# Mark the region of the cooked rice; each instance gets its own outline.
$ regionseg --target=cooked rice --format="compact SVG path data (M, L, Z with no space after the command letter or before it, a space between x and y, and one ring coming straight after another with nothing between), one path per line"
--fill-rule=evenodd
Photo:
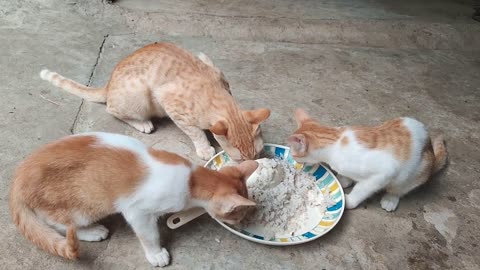
M247 185L250 199L256 202L257 206L254 212L247 216L242 222L242 226L246 226L257 225L257 227L263 227L263 233L266 239L282 237L293 235L304 226L308 222L307 210L312 209L320 213L324 213L327 207L332 204L329 194L324 194L315 186L315 177L307 173L300 170L296 170L292 165L283 160L275 159L260 159L258 168L247 181Z

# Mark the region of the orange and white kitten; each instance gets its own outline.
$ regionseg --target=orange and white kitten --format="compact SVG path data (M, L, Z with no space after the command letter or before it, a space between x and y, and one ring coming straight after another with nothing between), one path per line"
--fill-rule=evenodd
M344 188L356 182L350 194L346 195L346 207L350 209L355 208L362 202L376 192L385 189L386 193L381 200L381 207L387 211L393 211L397 208L400 198L408 192L426 182L431 175L441 169L446 164L447 154L442 136L431 140L424 125L420 122L411 118L397 118L374 127L330 127L324 126L313 120L303 111L299 109L294 113L299 128L288 139L292 155L297 162L316 163L325 162L340 175L339 180Z
M193 165L187 160L173 153L149 148L136 139L122 135L106 133L88 133L67 137L46 145L26 158L18 168L10 190L9 201L14 222L25 237L46 251L70 259L76 259L78 255L78 239L85 241L100 241L108 237L108 228L95 222L113 213L121 213L132 227L143 246L147 260L154 266L164 266L169 264L170 256L166 249L160 246L160 237L156 220L165 213L175 212L194 207L203 207L210 215L228 223L235 224L241 220L250 206L256 205L248 199L245 181L255 170L258 165L255 161L246 161L237 166L224 168L218 172Z
M231 95L228 83L222 73L205 54L201 53L196 57L187 51L169 43L155 43L143 47L121 61L113 70L110 80L105 87L97 88L87 87L48 70L41 70L40 77L69 92L89 101L107 104L107 112L142 132L149 133L153 131L152 117L170 117L176 125L190 137L194 144L198 156L203 159L209 159L215 154L215 150L210 144L204 132L207 128L212 132L222 148L235 160L256 159L263 148L263 144L259 124L268 118L270 114L269 109L261 109L250 111L242 111Z

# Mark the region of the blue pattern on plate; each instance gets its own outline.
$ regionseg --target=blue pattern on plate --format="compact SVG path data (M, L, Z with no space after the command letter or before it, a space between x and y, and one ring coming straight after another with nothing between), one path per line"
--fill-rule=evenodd
M253 237L260 240L264 240L264 237L256 235L252 235Z
M323 166L319 166L318 169L312 174L317 178L315 179L319 179L323 176L324 176L327 171Z
M278 146L275 150L275 156L282 158L284 157L285 153L285 149L283 148L278 148Z
M327 186L331 185L335 180L335 178L331 175L330 174L324 179L322 180L324 181L318 182L317 181L317 186L321 189L322 189Z
M327 211L335 211L341 209L343 205L343 201L338 201L340 202L336 202L338 203L332 206L327 208Z
M315 236L316 236L316 235L310 232L306 232L308 233L304 233L303 236L307 238L311 238Z

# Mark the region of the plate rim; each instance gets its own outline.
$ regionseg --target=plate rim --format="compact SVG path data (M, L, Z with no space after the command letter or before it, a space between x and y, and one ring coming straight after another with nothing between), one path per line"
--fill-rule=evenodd
M250 241L262 244L273 246L289 246L294 245L301 244L315 240L323 236L332 230L338 223L342 219L345 209L345 196L344 191L339 181L332 171L322 163L318 163L318 165L322 166L334 179L338 185L341 193L342 201L342 205L340 213L334 224L320 234L318 234L313 237L297 241L287 242L277 242L265 240L258 239L248 235L242 233L238 231L233 229L219 220L213 217L211 217L223 227L232 233L240 237ZM216 154L205 163L204 167L207 167L207 165L214 161L217 157L226 152L223 150ZM282 148L286 150L291 150L288 146L270 143L264 143L264 146L270 146Z

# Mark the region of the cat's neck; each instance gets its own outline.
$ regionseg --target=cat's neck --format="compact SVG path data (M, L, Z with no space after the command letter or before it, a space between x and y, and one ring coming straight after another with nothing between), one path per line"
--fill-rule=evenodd
M219 178L218 172L199 166L192 169L189 181L189 195L190 193L189 203L194 207L205 207L208 202L214 195L219 183L222 181Z
M334 147L334 145L333 144L326 147L316 149L311 152L311 154L315 159L317 162L321 162L328 163L334 162L335 157Z
M238 106L233 99L233 97L229 96L229 98L227 98L223 99L222 105L218 107L218 111L214 112L214 116L210 124L212 125L216 123L218 121L225 121L228 125L229 127L233 127L237 126L237 124L243 120L243 117L241 109Z

